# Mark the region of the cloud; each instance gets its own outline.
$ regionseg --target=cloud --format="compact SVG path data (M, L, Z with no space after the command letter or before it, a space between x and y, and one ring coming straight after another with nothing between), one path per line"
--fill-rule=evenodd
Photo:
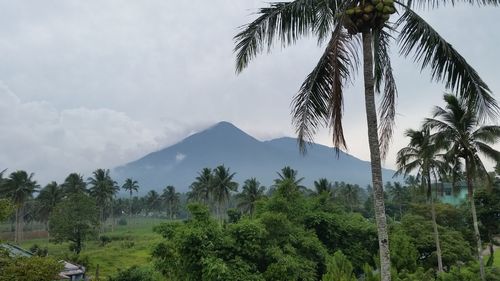
M70 109L58 110L49 103L44 101L34 102L22 102L5 84L0 83L0 126L2 130L0 137L0 142L2 149L0 156L0 167L7 168L11 171L18 169L26 169L36 174L41 183L56 179L60 181L68 174L75 171L87 174L97 168L112 168L141 156L168 143L167 132L176 136L176 132L163 131L157 128L151 129L132 119L124 113L104 108L92 109L82 107Z
M175 159L177 163L179 163L183 161L186 157L186 155L181 153L177 153Z

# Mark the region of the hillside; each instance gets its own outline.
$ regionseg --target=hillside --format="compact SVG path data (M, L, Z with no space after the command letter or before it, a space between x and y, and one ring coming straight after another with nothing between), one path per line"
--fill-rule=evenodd
M114 169L113 173L115 178L120 182L129 177L136 179L144 190L154 189L159 190L168 185L173 185L180 191L185 193L199 171L205 167L214 167L223 164L237 173L235 177L237 181L241 182L250 177L255 177L264 185L270 185L277 176L276 172L287 165L299 171L299 176L305 177L304 182L309 187L316 179L324 177L334 181L343 181L360 184L362 186L369 184L371 179L369 163L342 152L337 156L333 148L316 144L309 146L307 155L300 155L296 139L287 137L266 141L261 141L247 134L229 122L221 122L205 130L190 136L178 143L147 155L137 160ZM389 170L383 170L384 180L391 180L394 171Z

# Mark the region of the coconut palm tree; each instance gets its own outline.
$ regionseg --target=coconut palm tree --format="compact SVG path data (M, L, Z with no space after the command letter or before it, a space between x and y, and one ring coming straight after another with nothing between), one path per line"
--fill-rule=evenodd
M180 194L176 191L174 186L169 185L164 189L162 194L161 197L167 207L169 219L173 219L180 200Z
M109 169L98 169L93 172L93 177L88 178L89 189L89 193L96 201L98 207L100 211L100 219L101 223L104 223L104 210L107 205L112 201L115 195L119 190L119 188L116 184L116 182L112 180Z
M195 180L190 186L191 191L188 194L188 198L189 200L202 202L208 205L210 202L210 195L212 191L212 187L213 175L211 168L203 168L198 174Z
M154 190L150 190L145 197L146 208L148 212L156 211L160 211L159 210L161 206L161 196Z
M405 136L409 137L410 141L409 145L401 149L397 154L396 162L398 169L395 175L401 175L408 176L410 172L417 172L417 177L423 186L427 185L427 201L431 208L431 215L433 226L434 238L436 246L436 252L438 264L438 273L443 271L442 255L440 243L439 233L436 220L436 213L432 193L431 176L439 172L444 173L448 165L444 159L442 154L439 154L441 147L432 141L430 130L427 128L420 130L414 130L410 129L405 132Z
M23 238L24 212L24 206L27 201L32 198L33 194L39 189L39 185L37 183L33 178L34 174L33 173L29 174L26 171L20 170L14 172L10 174L8 178L4 179L3 183L0 187L0 194L6 198L10 198L15 207L15 243L21 242Z
M333 193L333 186L331 182L328 179L324 178L320 178L319 180L315 181L314 182L315 191L316 195L325 194L325 193L330 195L330 197Z
M436 106L433 113L433 118L427 118L424 125L437 131L433 136L437 143L442 143L448 152L447 155L456 159L462 159L465 163L466 180L468 189L468 197L472 214L474 231L477 244L477 248L480 265L481 278L484 280L484 269L482 253L482 245L479 230L474 198L474 180L480 177L489 179L488 174L480 157L480 154L497 162L500 162L500 152L491 147L491 145L497 143L500 138L500 126L493 125L481 126L480 121L481 121L480 112L466 100L447 93L444 97L446 104L445 108ZM459 160L453 163L460 164Z
M298 136L300 146L304 152L307 141L311 141L319 128L324 125L332 130L333 145L339 149L346 148L342 124L343 106L343 92L346 86L352 79L362 57L366 112L375 204L375 210L378 232L381 266L381 281L391 280L388 233L385 213L383 184L381 170L381 160L387 152L394 122L397 89L389 54L390 45L394 38L400 47L400 52L405 58L413 54L413 60L421 65L421 69L429 69L433 80L444 82L447 88L453 90L466 99L483 115L496 115L498 106L486 84L477 73L455 49L431 26L415 10L439 7L435 1L425 0L382 1L378 0L294 0L294 1L270 3L268 7L260 9L258 17L235 36L236 68L237 72L241 72L257 54L270 49L277 40L283 46L293 45L298 39L311 34L317 37L320 43L326 42L326 48L317 65L306 78L293 102L293 120ZM499 0L490 1L457 1L471 4L484 5L499 5ZM375 101L375 93L382 94L378 121ZM456 2L444 0L443 4Z
M76 173L70 173L66 178L62 185L61 185L66 196L69 196L76 193L86 193L87 191L87 185L83 178L83 176Z
M139 188L138 182L130 178L127 178L122 186L122 189L129 193L130 197L129 208L129 216L133 215L132 214L132 198L133 192L138 192Z
M45 223L47 230L49 225L49 219L50 215L54 209L57 204L63 200L64 194L62 186L58 185L57 182L53 181L45 186L40 192L36 199L38 207L37 209L38 217L42 219Z
M256 205L256 202L264 197L265 190L266 188L260 184L260 182L255 178L252 178L245 180L245 181L242 187L242 192L235 197L238 201L238 208L242 209L244 213L248 213L252 218L254 213Z
M387 192L391 198L392 201L398 204L399 214L400 220L402 219L403 213L403 205L408 196L408 193L406 189L403 185L398 182L395 182L394 185L390 185L387 189Z
M305 189L305 187L299 184L305 179L302 177L297 179L298 175L298 171L293 169L289 166L285 166L285 167L281 169L281 172L277 172L278 176L278 178L274 180L274 184L275 186L279 186L282 182L290 180L291 181L292 181L295 186L300 189Z
M238 183L233 181L233 179L236 173L231 173L229 168L227 168L223 165L222 165L215 168L213 172L212 187L212 194L214 201L216 205L216 216L221 220L222 220L224 212L227 207L229 200L231 192L236 192L238 188Z

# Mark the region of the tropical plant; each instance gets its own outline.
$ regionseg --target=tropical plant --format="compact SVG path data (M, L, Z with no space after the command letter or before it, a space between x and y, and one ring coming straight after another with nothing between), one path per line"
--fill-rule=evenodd
M438 173L443 173L447 170L448 166L447 162L443 159L443 155L439 154L441 147L432 141L430 130L427 128L418 131L410 129L405 132L405 135L411 139L409 145L398 151L396 162L398 169L395 175L401 175L408 176L410 172L417 172L417 176L422 184L427 186L427 201L431 208L431 216L432 220L438 265L438 272L443 272L442 254L440 244L439 234L436 219L436 213L433 199L431 179L432 175Z
M65 194L69 196L69 195L77 193L86 193L87 191L87 185L83 178L83 176L76 173L70 173L66 178L63 184L61 185Z
M211 168L203 168L198 174L195 180L190 186L191 191L188 194L188 199L191 201L202 202L206 204L210 204L210 196L212 189L212 182L213 176Z
M229 168L227 168L223 165L222 165L215 168L213 172L212 191L213 198L216 205L216 216L222 221L222 215L224 214L228 204L231 192L236 192L238 188L238 183L233 181L233 179L236 173L231 173Z
M98 169L93 172L93 177L88 178L89 189L89 193L95 200L100 212L100 216L99 217L102 224L105 219L104 214L104 210L107 205L112 201L119 188L116 184L116 182L112 180L109 169Z
M45 186L40 192L36 199L38 207L37 210L37 217L43 221L48 228L49 223L48 223L50 215L56 206L64 197L63 188L54 181Z
M129 206L129 216L133 215L132 214L132 196L133 192L138 192L139 188L138 182L130 178L127 178L122 186L122 189L129 193L130 197L128 198L130 199Z
M256 202L264 197L265 190L266 188L260 184L260 182L255 178L252 178L245 180L245 181L242 187L242 192L235 197L238 201L238 208L242 209L243 212L248 213L252 218L256 207Z
M285 167L281 169L281 172L277 172L278 176L278 178L274 180L274 187L278 186L285 181L289 180L290 181L299 189L305 189L305 187L299 184L305 179L302 177L297 179L298 175L298 171L293 169L289 166L285 166Z
M180 200L180 193L176 192L175 187L170 185L164 189L162 194L161 196L167 208L168 215L169 219L174 219L175 215L178 211Z
M34 174L33 173L29 174L26 171L20 170L12 173L5 179L3 184L0 187L0 194L2 194L2 197L9 198L15 206L15 243L21 242L23 238L24 212L24 208L25 204L28 200L32 198L33 194L38 190L39 186L33 178Z
M321 178L316 181L314 181L314 186L316 195L320 195L321 194L326 193L330 195L333 195L333 186L331 182L327 179L325 178Z
M270 3L268 7L260 9L258 17L235 36L236 46L237 72L241 72L257 54L270 49L276 41L280 41L282 46L292 45L299 39L310 34L315 35L320 43L327 42L325 51L315 68L307 77L293 101L293 121L298 135L300 147L305 151L306 143L312 140L318 129L324 125L332 129L333 145L339 149L347 148L342 126L343 104L343 93L346 86L353 78L359 64L359 57L362 53L365 102L375 203L375 215L378 224L382 281L391 280L389 243L385 212L381 160L387 152L394 122L397 90L389 53L392 38L396 40L401 49L400 53L406 58L414 53L414 60L420 63L422 68L431 70L431 76L434 80L444 82L447 88L455 91L466 99L483 115L494 115L498 110L497 103L491 95L490 90L477 73L455 49L414 10L439 7L435 1L422 0L416 1L408 0L400 1L360 0L341 1L337 0L294 0L296 1ZM375 102L375 93L382 94L380 113L380 120L377 120L377 112ZM498 5L498 0L491 1L460 1L466 3L482 5Z
M477 244L477 253L479 258L481 279L484 280L485 277L482 253L482 246L474 198L474 180L480 177L489 178L487 171L479 155L481 154L497 162L500 161L500 152L489 145L497 143L500 138L500 126L492 125L487 125L481 126L481 110L477 109L470 101L450 94L445 94L444 99L446 106L445 108L436 106L433 113L433 118L427 118L424 125L436 131L433 136L436 142L443 144L446 148L448 158L459 159L465 161L465 171L466 175L469 201L473 220L474 231ZM452 161L457 165L462 163L459 161Z
M152 190L148 192L145 198L146 208L148 212L159 211L161 206L161 196L154 190Z
M407 188L402 185L401 183L397 182L396 182L392 185L391 185L387 188L387 192L389 195L392 201L398 205L399 213L399 219L401 219L403 215L403 206L410 196L409 195Z

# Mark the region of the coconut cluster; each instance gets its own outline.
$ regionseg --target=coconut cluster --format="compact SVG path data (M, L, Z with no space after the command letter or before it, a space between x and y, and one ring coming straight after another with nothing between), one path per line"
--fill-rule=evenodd
M344 20L344 25L350 34L355 34L367 28L371 28L379 26L383 26L383 24L389 20L391 14L396 12L394 5L394 0L362 0L354 6L349 8L345 11Z

